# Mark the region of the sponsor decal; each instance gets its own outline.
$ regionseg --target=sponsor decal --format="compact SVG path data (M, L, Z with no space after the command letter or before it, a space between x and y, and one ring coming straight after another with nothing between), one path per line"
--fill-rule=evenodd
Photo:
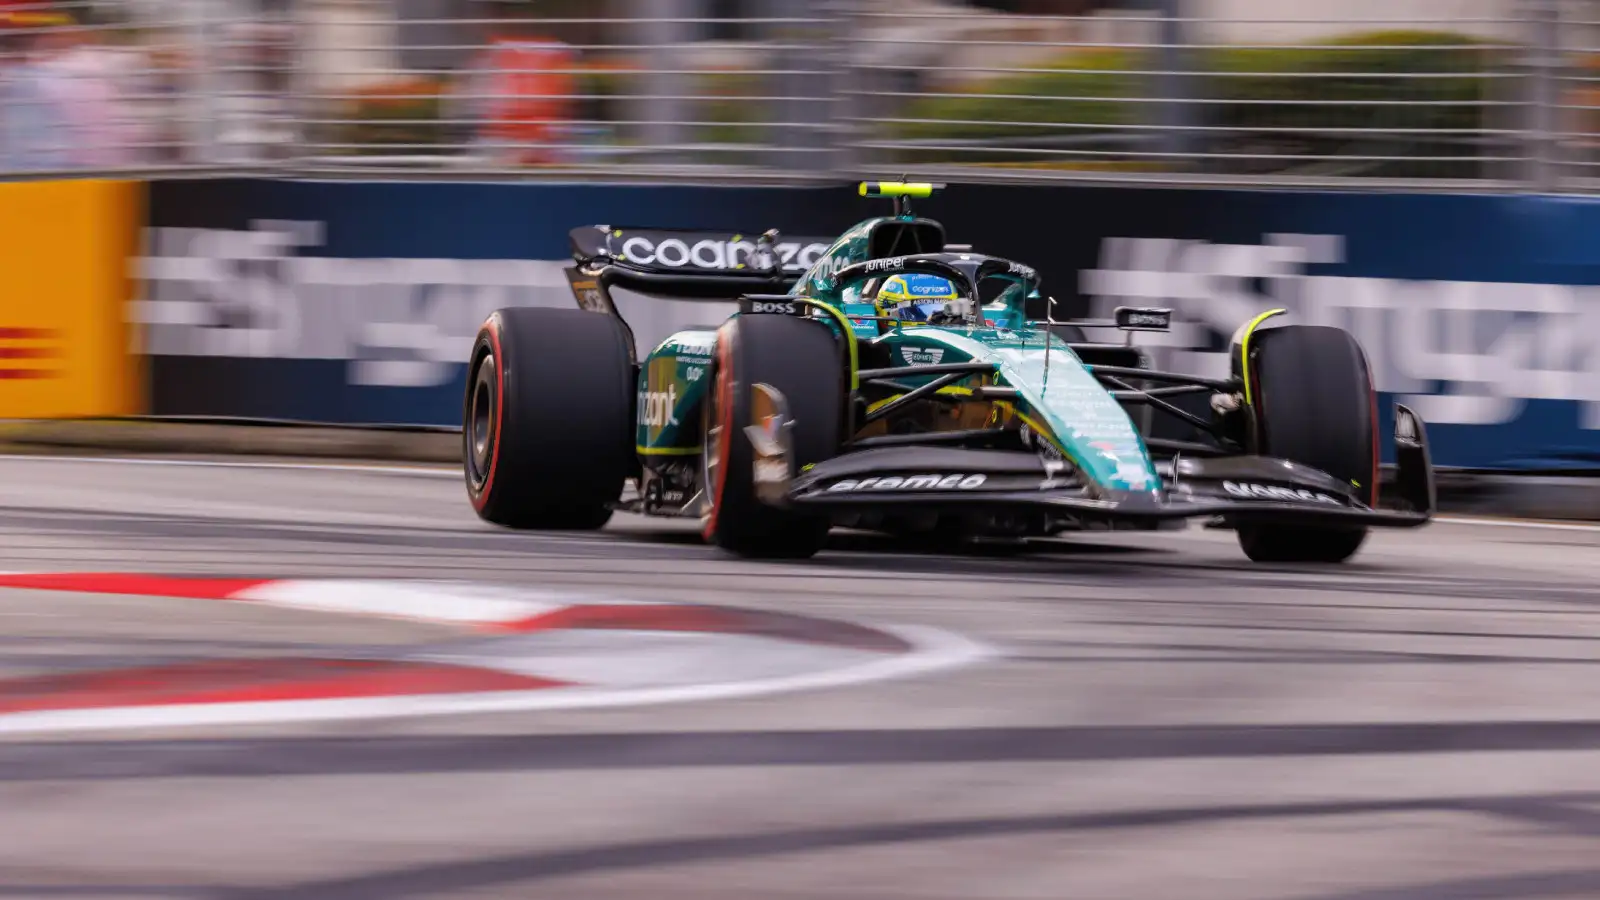
M915 490L971 490L982 486L988 478L982 474L947 474L922 474L909 476L872 477L859 480L847 479L836 482L827 489L827 493L842 492Z
M1223 481L1223 488L1230 495L1243 498L1276 500L1290 502L1309 502L1342 505L1338 499L1323 493L1302 489L1265 485L1254 483L1239 483L1231 481Z
M622 241L618 258L634 263L669 268L694 268L714 270L731 270L749 267L762 269L771 268L772 259L757 242L736 237L731 239L705 238L697 240L674 237L656 238L635 233ZM827 249L827 244L816 242L806 244L791 241L774 243L770 249L783 270L802 271L814 264Z
M794 302L784 301L750 301L748 305L748 312L756 314L773 314L796 315L801 305Z
M639 418L640 424L649 427L675 426L681 423L675 416L677 402L676 385L668 385L664 391L641 391L638 398Z
M571 285L580 308L593 312L610 312L599 289L598 283L594 281L572 281Z
M1019 429L1019 437L1024 446L1034 449L1046 463L1048 469L1050 463L1064 462L1064 457L1052 441L1045 437L1036 433L1030 425L1023 423Z
M924 348L904 347L901 352L903 359L910 365L938 365L942 359L945 351L941 348Z
M1133 440L1137 438L1137 433L1125 419L1121 421L1109 420L1099 423L1073 423L1069 429L1074 441L1086 442L1098 440L1111 441Z
M670 352L679 357L709 358L715 352L716 338L711 333L702 335L682 335L676 336L665 342L658 352Z
M864 271L873 272L900 269L904 267L908 257L904 256L870 260L864 264Z
M1171 311L1162 309L1144 309L1120 307L1114 311L1114 318L1119 327L1126 329L1168 330L1171 320Z
M1139 489L1148 485L1150 480L1148 472L1143 464L1138 462L1118 461L1116 469L1116 478L1125 482L1133 489Z
M849 253L841 251L835 255L826 257L817 263L809 273L810 278L830 284L835 280L839 272L856 261Z
M910 293L916 295L948 297L951 292L947 285L929 284L923 284L919 283L910 285Z

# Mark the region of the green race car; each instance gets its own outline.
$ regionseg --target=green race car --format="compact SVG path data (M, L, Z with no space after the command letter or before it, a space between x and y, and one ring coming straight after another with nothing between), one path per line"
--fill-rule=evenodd
M1232 341L1232 376L1219 380L1150 370L1134 346L1063 339L1073 329L1166 330L1170 310L1120 307L1111 321L1030 320L1029 305L1053 309L1032 266L947 244L942 224L911 214L908 197L932 195L935 185L865 183L862 195L894 197L895 214L860 222L814 255L771 231L757 238L600 226L575 229L569 278L579 309L511 308L490 315L472 348L465 402L464 459L469 498L482 519L512 528L599 529L616 510L699 519L705 539L743 556L795 558L818 553L835 525L960 539L1046 536L1073 529L1153 529L1199 517L1236 530L1245 553L1256 561L1339 562L1355 554L1371 526L1422 526L1436 510L1434 482L1423 422L1403 405L1395 409L1396 470L1380 506L1377 398L1363 350L1338 328L1271 323L1277 309L1242 324ZM633 333L615 310L613 287L655 296L738 301L738 313L719 325L678 331L638 360ZM1190 430L1184 439L1158 438L1134 425L1160 413Z

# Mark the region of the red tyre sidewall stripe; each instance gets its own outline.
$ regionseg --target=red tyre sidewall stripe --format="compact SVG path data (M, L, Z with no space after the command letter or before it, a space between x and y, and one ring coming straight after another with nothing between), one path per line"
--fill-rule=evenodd
M713 499L710 516L703 530L703 536L709 539L715 534L727 479L729 462L731 455L733 420L733 375L731 359L732 330L724 326L724 333L719 336L717 354L717 385L720 424L722 428L722 438L718 448L716 483L711 494Z
M505 390L504 361L499 340L497 320L492 319L485 325L484 332L488 337L495 366L495 383L496 387L495 408L495 417L492 430L493 443L488 471L482 488L471 497L475 508L480 510L485 506L493 488L502 442L504 418Z

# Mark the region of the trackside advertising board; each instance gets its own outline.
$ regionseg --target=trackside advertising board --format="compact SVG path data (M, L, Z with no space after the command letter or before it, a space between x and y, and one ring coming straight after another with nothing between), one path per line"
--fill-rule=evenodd
M51 418L124 415L140 411L142 384L124 311L134 289L127 267L142 219L142 184L120 181L80 180L21 182L0 185L0 418Z
M819 214L826 194L840 191L411 183L306 182L239 179L154 183L138 271L143 275L143 294L135 309L151 357L153 413L178 415L226 415L330 422L459 425L467 354L479 324L496 308L531 305L570 308L576 304L561 269L570 264L568 231L581 225L668 226L753 235L773 226L793 234L828 234L836 217ZM722 322L735 304L617 297L641 344L656 342L684 325ZM627 249L669 265L729 259L728 247L690 245L667 237L646 245L648 235ZM781 240L780 249L799 267L826 247Z
M1034 264L1065 312L1106 317L1117 305L1170 306L1177 311L1172 333L1138 335L1160 367L1223 374L1227 338L1241 322L1271 307L1290 309L1289 321L1340 325L1354 331L1371 356L1387 429L1391 400L1406 402L1428 420L1438 465L1521 469L1600 463L1600 201L1565 197L1376 194L1112 187L957 185L914 208L947 224L951 241ZM849 187L810 189L239 180L152 184L136 317L145 324L155 413L233 415L360 423L459 424L465 355L477 325L491 309L511 305L572 305L564 277L568 229L589 223L753 233L773 227L792 235L833 235L887 205L859 198ZM721 322L732 306L632 297L618 300L645 349L677 327ZM629 252L716 260L718 247L640 245ZM809 245L793 248L796 261L821 251Z

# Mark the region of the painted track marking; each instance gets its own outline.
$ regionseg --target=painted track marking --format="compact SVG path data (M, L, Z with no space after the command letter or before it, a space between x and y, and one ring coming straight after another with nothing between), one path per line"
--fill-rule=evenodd
M0 573L0 588L102 593L259 603L303 610L426 621L507 635L443 654L439 648L409 648L388 662L397 667L372 679L366 671L297 690L293 683L263 685L281 661L217 661L217 673L234 672L236 696L196 686L196 672L181 668L154 686L117 681L130 670L0 681L0 734L304 722L614 707L726 699L849 686L925 674L975 663L995 654L988 648L959 635L932 628L866 625L749 609L580 597L448 582L352 581L270 581L92 573ZM613 641L625 669L631 635L668 633L695 639L685 660L703 666L708 658L722 667L703 682L669 685L576 683L539 672L539 653L561 648L538 641L581 632ZM89 708L83 684L97 678L104 690L121 691L126 702ZM767 658L776 647L800 648L804 668L773 669ZM286 665L348 667L349 660L303 659ZM392 694L375 689L385 683L419 685L410 693ZM53 688L70 703L41 700ZM484 670L476 682L459 669ZM253 683L240 669L257 665ZM172 701L171 696L186 688L188 700ZM817 645L814 657L805 657L803 647Z

